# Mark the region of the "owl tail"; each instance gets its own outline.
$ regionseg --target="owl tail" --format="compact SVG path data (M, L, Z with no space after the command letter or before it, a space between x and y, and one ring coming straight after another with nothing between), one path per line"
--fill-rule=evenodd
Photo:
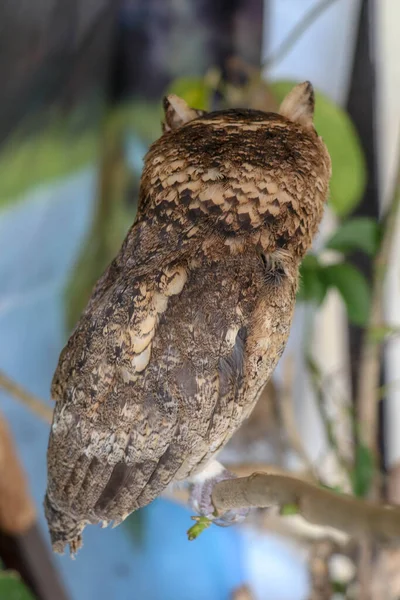
M47 493L44 502L44 507L45 515L47 520L53 549L55 553L63 554L66 545L69 544L72 559L82 545L82 538L81 533L87 523L77 520L70 514L56 508Z

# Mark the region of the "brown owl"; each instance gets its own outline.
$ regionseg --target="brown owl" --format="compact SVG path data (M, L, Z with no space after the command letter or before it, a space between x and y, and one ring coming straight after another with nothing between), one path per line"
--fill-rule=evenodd
M310 247L322 216L331 172L329 153L313 127L314 90L309 82L296 86L282 103L279 114L240 109L206 113L188 107L182 99L172 95L165 99L164 133L150 148L145 160L137 218L116 257L96 285L87 306L60 357L52 385L52 396L56 402L48 449L48 485L44 504L54 550L61 552L68 543L73 553L81 544L81 532L87 524L118 522L159 496L170 483L185 480L208 483L194 500L202 514L210 512L210 484L229 475L212 459L249 414L276 365L287 341L295 301L300 261Z

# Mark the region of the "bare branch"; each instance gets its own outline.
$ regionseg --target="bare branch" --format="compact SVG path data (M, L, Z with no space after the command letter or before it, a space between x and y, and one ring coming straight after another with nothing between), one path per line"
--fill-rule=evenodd
M0 388L4 389L9 395L16 399L47 423L51 423L52 419L52 410L40 399L27 391L18 384L8 377L0 370Z
M358 373L358 388L357 407L361 430L361 439L373 452L377 457L378 421L378 410L380 374L380 360L381 346L375 342L370 334L383 322L383 306L384 282L388 267L389 257L395 233L400 203L400 156L399 156L393 196L383 221L383 234L380 248L375 258L373 268L373 277L371 307L369 322L365 334L365 341L361 351L360 365Z
M294 505L298 513L311 523L319 525L328 525L345 532L354 537L358 537L367 535L386 540L400 537L400 507L392 506L384 506L347 495L342 495L286 475L280 475L265 473L255 473L248 477L222 481L216 484L212 493L212 500L217 512L221 514L229 510L248 507L265 507Z

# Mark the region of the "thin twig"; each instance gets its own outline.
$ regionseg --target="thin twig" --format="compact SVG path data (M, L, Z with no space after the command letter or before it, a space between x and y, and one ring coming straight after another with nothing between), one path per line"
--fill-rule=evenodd
M279 404L278 408L282 424L282 428L285 433L289 444L308 469L314 481L318 481L318 478L315 467L309 457L304 447L302 440L295 422L295 417L293 409L293 384L294 380L293 369L293 356L288 356L285 361L283 377L284 381L279 394Z
M251 507L294 506L299 514L311 523L319 525L328 525L345 532L354 537L371 536L383 540L400 539L400 507L394 506L384 506L359 498L333 492L287 475L280 475L265 473L255 473L248 477L225 480L216 484L213 489L212 500L218 514L234 509Z
M8 394L23 404L43 420L48 423L51 423L52 419L52 410L40 399L24 389L18 384L8 377L0 370L0 388L4 389Z
M282 60L295 45L307 30L330 6L334 4L337 0L322 0L322 1L314 5L293 28L277 49L270 54L262 64L262 69L265 69L277 64Z
M321 382L321 375L319 367L309 353L306 357L306 363L310 376L310 380L315 394L320 417L325 430L325 434L328 442L335 455L340 466L349 480L350 477L350 471L349 466L342 454L335 431L333 422L328 414L326 406L326 401L323 388Z
M393 196L383 221L383 231L381 243L373 264L373 274L370 315L368 324L365 333L365 338L361 353L358 377L357 409L360 426L361 441L370 448L376 459L378 455L377 441L378 437L378 412L380 373L380 367L381 345L372 340L371 332L383 322L383 308L384 282L387 272L389 258L397 223L397 218L400 205L400 156L399 156Z

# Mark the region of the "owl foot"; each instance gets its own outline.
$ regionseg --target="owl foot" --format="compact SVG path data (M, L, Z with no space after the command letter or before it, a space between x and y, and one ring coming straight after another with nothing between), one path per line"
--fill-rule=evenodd
M237 477L216 461L212 461L202 472L194 476L190 482L190 490L189 505L199 514L219 526L225 527L242 522L249 513L249 508L242 509L230 510L222 514L216 515L216 510L212 502L212 492L215 485L220 482L229 479L233 479Z

